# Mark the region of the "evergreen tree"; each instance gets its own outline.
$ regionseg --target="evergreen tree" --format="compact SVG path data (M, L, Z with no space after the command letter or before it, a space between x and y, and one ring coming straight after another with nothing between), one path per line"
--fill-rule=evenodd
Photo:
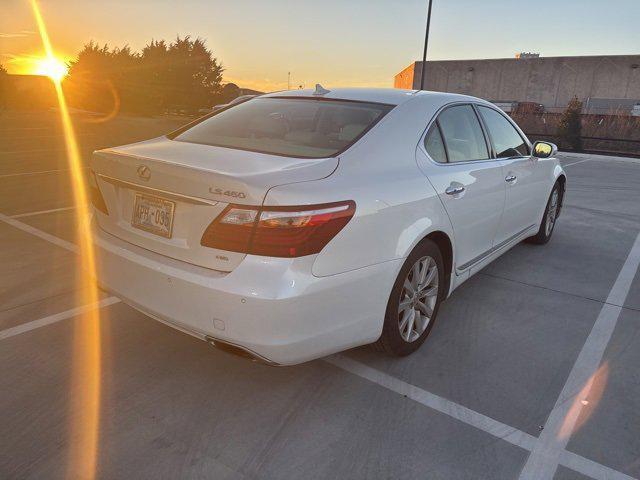
M576 96L570 101L559 122L558 127L558 135L564 143L575 151L582 151L582 126L581 122L582 104Z
M188 36L167 43L163 40L152 40L140 53L132 51L128 46L111 48L107 45L101 46L93 42L86 44L75 61L70 64L69 77L66 85L71 103L79 108L104 112L109 112L118 106L122 111L147 114L160 113L170 109L184 110L194 114L201 108L211 108L220 92L223 68L201 39L192 39Z

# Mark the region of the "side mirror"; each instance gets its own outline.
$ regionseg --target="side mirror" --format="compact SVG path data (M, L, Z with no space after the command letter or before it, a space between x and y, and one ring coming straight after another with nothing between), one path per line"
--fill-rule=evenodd
M549 158L556 155L558 150L557 146L553 143L541 141L538 141L534 143L532 151L533 151L532 155L537 158L542 158L540 159Z

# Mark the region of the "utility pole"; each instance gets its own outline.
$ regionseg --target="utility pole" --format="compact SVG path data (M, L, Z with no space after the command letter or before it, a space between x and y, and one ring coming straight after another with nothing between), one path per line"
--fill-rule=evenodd
M422 61L421 75L420 84L420 90L424 90L426 61L428 44L430 25L432 6L432 0L428 0L428 9L426 27L424 46L423 56Z
M290 90L291 88L291 73L289 70L288 75L287 86L287 90Z

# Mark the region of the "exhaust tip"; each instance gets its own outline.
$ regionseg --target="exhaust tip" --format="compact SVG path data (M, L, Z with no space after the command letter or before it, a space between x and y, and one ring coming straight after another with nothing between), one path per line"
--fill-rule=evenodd
M226 353L241 357L255 362L273 366L278 366L278 364L267 359L243 347L238 346L228 342L217 339L208 335L204 338L211 346Z

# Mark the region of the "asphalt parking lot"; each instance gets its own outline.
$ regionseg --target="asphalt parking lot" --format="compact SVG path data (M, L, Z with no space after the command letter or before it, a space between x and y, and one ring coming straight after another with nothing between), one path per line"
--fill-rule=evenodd
M101 356L97 478L326 479L330 478L441 479L626 479L640 477L640 250L640 160L570 155L562 157L569 178L565 206L551 242L544 247L520 244L462 286L443 305L431 338L417 353L404 359L391 358L364 347L295 367L273 368L221 352L194 338L154 321L113 298L103 295L100 310ZM87 284L76 274L75 215L60 126L54 113L38 115L5 112L0 117L0 436L0 479L64 478L68 473L69 451L78 446L70 428L83 405L72 408L74 331L79 311L78 294ZM83 155L96 148L146 138L174 129L185 120L118 118L106 124L88 123L79 117L76 126Z

